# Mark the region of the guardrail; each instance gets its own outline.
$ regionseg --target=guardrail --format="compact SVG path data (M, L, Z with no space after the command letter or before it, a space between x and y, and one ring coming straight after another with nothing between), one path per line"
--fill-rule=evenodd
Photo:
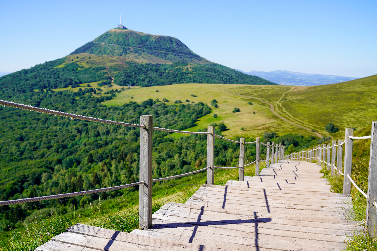
M377 215L377 121L372 121L371 136L355 137L353 135L353 129L347 128L345 131L345 140L339 140L336 144L336 140L332 140L332 144L329 143L327 146L324 144L305 151L296 152L285 156L285 159L298 160L304 160L310 162L317 161L317 165L325 164L326 168L330 171L332 176L336 175L340 176L344 176L343 187L343 194L347 196L351 196L351 185L353 185L363 196L367 198L366 223L370 237L376 237ZM360 189L351 177L352 167L352 162L353 140L361 140L363 139L371 139L370 150L369 175L368 178L368 190L366 195L361 188ZM342 147L345 143L344 168L342 173Z
M215 126L209 126L207 132L196 132L184 131L155 127L153 127L153 116L149 115L144 115L140 117L140 124L133 124L95 118L36 107L0 100L0 105L59 116L68 117L72 119L77 119L102 123L133 127L140 127L140 175L139 182L117 186L86 191L38 197L20 199L16 200L0 201L0 206L11 205L32 202L70 197L116 190L139 185L139 225L140 229L149 229L152 225L152 183L154 182L178 178L198 173L207 170L207 184L214 184L214 170L218 168L223 169L239 169L239 180L244 182L244 168L255 163L256 163L255 174L259 176L260 152L261 145L267 146L266 159L266 168L272 163L277 163L284 158L284 146L276 144L273 142L265 144L261 142L258 136L254 142L246 142L243 137L238 141L226 138L220 135L215 134ZM156 179L152 179L152 151L153 131L156 130L168 132L190 134L207 134L207 167L195 171L173 176ZM215 137L235 143L240 145L239 163L238 167L218 167L214 166L214 147ZM256 144L256 160L245 165L245 148L246 144Z

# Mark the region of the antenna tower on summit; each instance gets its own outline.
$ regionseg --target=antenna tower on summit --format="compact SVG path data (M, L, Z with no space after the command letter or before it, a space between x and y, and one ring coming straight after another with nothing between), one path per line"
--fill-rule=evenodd
M121 13L120 15L120 24L119 22L118 28L123 29L128 29L126 27L122 25L121 20Z

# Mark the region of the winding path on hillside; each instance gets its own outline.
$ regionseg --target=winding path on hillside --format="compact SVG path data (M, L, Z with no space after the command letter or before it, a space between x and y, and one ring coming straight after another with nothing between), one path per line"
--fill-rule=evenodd
M320 167L313 163L306 162L282 161L262 170L259 176L250 177L245 175L245 181L228 181L225 186L215 185L204 185L184 204L170 202L153 214L153 227L148 230L135 230L131 233L127 233L79 224L73 226L36 250L40 251L55 250L158 250L305 250L344 250L346 236L351 236L356 227L352 221L346 219L346 214L350 209L351 201L349 197L330 192L330 187L320 172Z
M276 110L274 105L268 102L263 100L263 99L252 96L247 97L246 95L239 94L234 92L228 91L229 93L245 98L252 98L257 100L261 102L270 106L270 111L276 116L281 119L285 122L297 127L301 128L310 132L314 133L317 137L321 138L323 137L320 133L312 131L313 130L309 128L298 124L292 121L280 114L278 110ZM291 88L290 90L283 94L284 95L280 98L284 97L285 94L292 90Z

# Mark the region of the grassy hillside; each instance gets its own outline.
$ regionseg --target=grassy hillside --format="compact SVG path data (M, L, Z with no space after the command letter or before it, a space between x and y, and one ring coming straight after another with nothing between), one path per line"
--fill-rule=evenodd
M169 104L174 104L177 99L184 103L193 102L203 102L212 107L212 113L199 119L197 126L189 130L196 130L205 128L212 123L224 122L229 130L223 133L228 137L241 136L258 136L266 132L275 131L281 135L291 133L306 135L338 137L342 136L345 128L352 127L358 130L370 126L372 121L376 120L376 106L377 102L376 93L376 75L365 78L347 82L329 85L306 87L280 86L215 85L197 84L184 84L168 86L157 86L146 88L131 88L120 93L113 99L103 103L107 105L120 105L131 100L141 102L149 98L162 100L166 98ZM331 134L325 131L325 126L332 121L341 131ZM210 104L213 99L217 100L218 109ZM240 112L233 113L234 108L240 108ZM218 114L216 119L213 115Z
M149 98L154 100L158 99L162 102L165 97L168 101L167 104L174 104L179 99L182 103L203 102L212 108L212 113L200 118L196 127L190 128L190 130L195 131L206 128L212 123L217 123L224 122L227 126L229 130L223 133L228 137L240 136L249 137L254 136L258 137L267 131L274 131L281 134L285 134L293 132L299 133L305 135L309 135L310 133L289 124L285 124L277 117L270 112L269 106L264 103L231 93L244 85L200 84L179 84L181 85L161 86L148 87L144 88L139 87L128 89L120 93L113 99L103 103L106 105L119 105L131 101L135 101L139 103ZM218 109L211 105L213 98L217 101ZM240 108L240 112L233 113L234 108ZM261 87L256 89L265 90L270 87ZM217 114L217 118L214 118L214 114ZM278 86L279 90L282 87ZM249 102L253 103L250 106Z

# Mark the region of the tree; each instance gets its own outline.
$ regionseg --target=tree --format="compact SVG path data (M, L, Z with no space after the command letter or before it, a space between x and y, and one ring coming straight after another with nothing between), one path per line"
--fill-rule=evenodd
M238 112L240 112L240 108L234 108L233 112L232 110L233 113Z
M217 126L218 128L218 130L222 131L226 131L227 129L226 125L222 122Z
M93 163L94 159L93 158L92 152L91 154L90 152L87 158L87 163L89 164Z
M330 133L334 133L339 131L339 129L331 122L325 126L325 130Z

